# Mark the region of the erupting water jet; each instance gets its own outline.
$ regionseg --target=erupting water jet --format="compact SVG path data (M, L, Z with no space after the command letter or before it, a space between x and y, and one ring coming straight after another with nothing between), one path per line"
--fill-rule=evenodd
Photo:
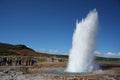
M95 70L99 67L95 64L94 59L94 54L93 54L95 47L95 40L97 32L98 26L98 14L95 8L93 11L90 11L85 19L82 19L81 23L80 21L79 23L77 19L76 24L76 29L73 35L72 49L70 50L69 59L68 65L66 71L69 72L90 72Z

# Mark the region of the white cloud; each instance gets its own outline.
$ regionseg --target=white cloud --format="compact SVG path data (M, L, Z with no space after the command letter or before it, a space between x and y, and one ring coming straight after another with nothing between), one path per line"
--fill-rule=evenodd
M98 51L96 51L93 53L97 56L101 55L102 54Z
M113 57L114 58L115 57L120 58L120 52L116 53L112 52L109 52L104 55L107 57Z
M108 52L107 55L111 55L112 56L116 55L116 53L110 52Z
M55 54L56 54L60 51L56 50L52 50L52 49L48 51L48 53Z
M98 51L96 51L93 53L97 56L105 57L116 58L120 58L120 52L114 53L116 52L112 52L102 53Z
M120 56L120 52L119 51L118 56Z
M43 48L38 51L40 52L52 54L58 54L59 52L59 50L52 50L54 49L47 50Z
M38 52L41 52L46 53L47 52L45 48L40 49Z

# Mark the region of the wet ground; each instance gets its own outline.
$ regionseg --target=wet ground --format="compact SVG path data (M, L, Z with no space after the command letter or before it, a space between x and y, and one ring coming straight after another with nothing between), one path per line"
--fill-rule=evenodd
M120 67L118 67L108 66L110 68L107 68L103 70L99 70L94 72L88 73L68 73L64 72L65 68L64 64L66 63L43 63L45 64L41 64L33 66L1 66L0 69L0 80L120 80ZM107 63L106 65L107 67Z

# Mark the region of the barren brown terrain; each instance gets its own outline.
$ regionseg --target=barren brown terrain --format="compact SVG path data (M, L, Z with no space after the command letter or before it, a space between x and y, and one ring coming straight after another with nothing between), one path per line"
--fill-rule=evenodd
M1 66L0 69L0 78L1 76L0 80L120 80L120 67L111 66L111 69L109 65L107 66L109 67L103 70L102 69L94 72L88 73L68 73L64 72L65 69L67 65L67 62L66 61L62 62L54 61L56 62L47 61L45 62L39 62L32 66L23 66L25 65L21 66ZM104 66L106 64L103 64L103 68Z

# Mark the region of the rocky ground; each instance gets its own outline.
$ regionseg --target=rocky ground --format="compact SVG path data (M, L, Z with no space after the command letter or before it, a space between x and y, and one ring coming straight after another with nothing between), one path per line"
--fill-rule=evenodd
M0 80L120 80L120 70L119 66L118 68L110 68L105 70L101 70L94 72L81 74L77 74L67 73L63 72L65 67L65 64L67 63L62 62L60 63L42 63L38 65L30 66L0 66ZM59 72L54 72L57 70Z

